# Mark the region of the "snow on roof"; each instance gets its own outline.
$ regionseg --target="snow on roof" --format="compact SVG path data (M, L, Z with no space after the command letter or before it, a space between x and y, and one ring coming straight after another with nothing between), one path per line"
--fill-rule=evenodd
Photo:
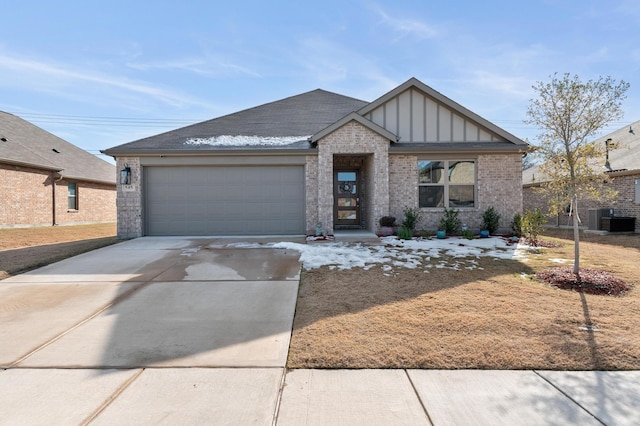
M368 246L360 244L335 243L303 244L289 242L267 243L267 247L294 250L300 252L300 259L305 269L315 269L326 265L331 269L343 269L361 268L368 270L377 264L381 265L385 272L391 272L396 268L423 268L426 273L430 268L443 269L468 270L480 268L476 260L481 257L488 257L496 259L515 259L526 262L527 251L531 248L522 244L512 244L506 239L498 237L470 240L454 237L441 240L437 239L415 239L406 241L391 237L385 237L380 239L383 245ZM239 248L266 247L257 243L234 243L229 246Z
M191 138L186 140L184 144L187 145L200 145L223 146L279 146L286 145L308 139L311 136L291 136L273 137L245 136L220 135L208 138Z

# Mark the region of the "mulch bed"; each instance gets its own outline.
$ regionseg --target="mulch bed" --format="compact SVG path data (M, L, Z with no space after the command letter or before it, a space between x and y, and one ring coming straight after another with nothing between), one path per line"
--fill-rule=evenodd
M568 266L544 270L534 274L537 279L562 289L586 293L596 295L601 295L622 296L628 291L632 289L632 285L606 272L592 269L584 268L579 268L579 274L574 274L573 267Z

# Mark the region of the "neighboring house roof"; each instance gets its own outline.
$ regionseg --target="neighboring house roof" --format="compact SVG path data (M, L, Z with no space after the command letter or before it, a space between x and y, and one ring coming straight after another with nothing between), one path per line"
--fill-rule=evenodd
M604 145L606 140L611 139L611 142L618 144L617 148L609 150L609 159L610 171L605 166L605 159L603 158L601 163L593 165L594 169L612 174L640 174L640 120L633 123L629 126L625 126L611 133L596 139L594 143ZM540 166L534 166L523 171L523 185L530 185L544 182L548 179L540 172Z
M309 148L308 138L353 111L361 108L368 102L318 89L312 91L255 107L238 112L118 146L103 151L109 155L133 153L142 151L211 150L227 149L231 146L242 148L261 146L272 149L276 149L283 146L269 143L269 138L286 138L286 148ZM233 144L233 138L223 138L227 143L217 143L215 138L223 136L243 136L265 138L264 143L257 142L253 145L244 144L241 139L237 139L237 145ZM211 143L207 144L208 139Z
M115 166L36 126L12 114L0 111L0 163L13 164L58 172L64 178L112 184L116 184L116 171Z

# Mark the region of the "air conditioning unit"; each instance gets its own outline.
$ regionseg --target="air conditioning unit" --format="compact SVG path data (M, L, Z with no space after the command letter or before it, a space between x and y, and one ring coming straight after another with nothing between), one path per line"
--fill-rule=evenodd
M602 230L601 223L601 217L614 217L614 209L610 208L602 208L600 209L588 209L588 230Z

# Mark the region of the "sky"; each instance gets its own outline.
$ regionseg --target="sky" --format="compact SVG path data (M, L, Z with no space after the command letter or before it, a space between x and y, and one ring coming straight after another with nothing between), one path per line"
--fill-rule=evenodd
M622 106L626 116L602 131L608 133L640 119L640 2L634 0L433 1L429 0L229 1L150 1L0 0L2 20L0 43L0 110L16 115L108 161L112 159L99 153L104 149L319 88L370 102L413 77L518 137L534 142L540 130L523 123L530 100L535 96L532 84L549 81L553 73L573 73L585 80L608 76L631 83Z

